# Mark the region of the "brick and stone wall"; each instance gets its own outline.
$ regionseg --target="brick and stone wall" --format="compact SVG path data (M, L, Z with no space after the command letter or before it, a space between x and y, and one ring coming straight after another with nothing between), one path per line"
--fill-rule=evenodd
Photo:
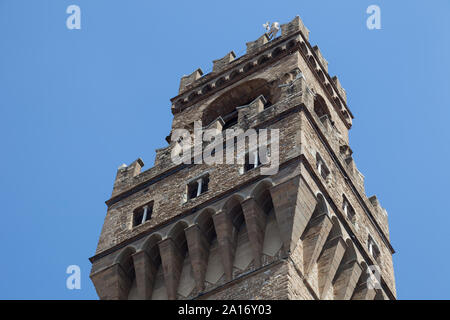
M352 123L352 115L346 103L346 94L337 77L328 76L328 63L317 46L313 47L308 42L309 32L297 16L293 21L282 26L282 35L270 41L264 36L247 44L247 54L237 60L233 52L215 61L213 71L205 76L200 69L182 78L178 95L172 99L173 130L181 128L193 130L195 120L211 121L237 107L237 123L231 128L254 129L278 129L280 141L278 174L262 176L258 168L244 173L240 165L173 164L170 154L177 143L171 141L166 148L158 149L154 166L143 171L144 162L140 159L127 166L118 169L111 198L106 201L108 208L95 255L90 259L92 263L91 278L101 299L396 299L392 259L393 249L389 241L387 214L376 196L366 197L363 178L351 156L348 133ZM209 178L208 191L193 199L186 199L187 183L206 174ZM152 218L137 226L133 226L133 211L152 202ZM380 268L380 288L370 289L367 269L372 265ZM344 197L355 212L351 221L343 210ZM330 173L325 177L318 167L318 156ZM370 238L380 253L375 257L369 243Z

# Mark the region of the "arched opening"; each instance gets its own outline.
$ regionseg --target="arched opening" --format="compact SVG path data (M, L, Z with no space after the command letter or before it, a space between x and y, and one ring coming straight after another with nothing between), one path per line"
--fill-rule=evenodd
M239 72L240 71L237 70L233 71L230 75L230 80L231 80L235 78L239 75Z
M351 122L351 119L349 113L348 114L347 110L342 110L342 113L345 119L349 122Z
M198 225L203 233L206 237L209 243L211 241L215 235L215 230L213 222L212 215L214 214L214 210L209 208L204 210L199 214L195 220L195 221Z
M335 97L334 98L335 104L337 105L339 110L343 109L342 108L342 105L339 98L337 96Z
M209 84L205 85L202 89L202 94L205 94L212 90L211 84Z
M279 253L281 249L283 244L278 224L276 219L273 202L270 192L270 188L272 187L272 183L268 181L263 181L259 183L253 191L252 196L262 209L266 216L266 225L264 231L264 236L262 252L263 254L262 260L262 265L268 263Z
M269 190L272 185L272 183L268 181L261 181L255 188L252 192L252 196L255 200L260 206L262 208L266 215L269 215L273 210L273 204L271 195Z
M274 58L278 56L283 53L283 49L281 47L277 47L272 53L272 57L274 57Z
M332 121L331 115L328 107L323 97L318 94L316 94L314 102L314 111L321 121L323 121L325 120L325 116L327 116L330 121Z
M245 73L246 73L253 68L254 68L254 66L253 62L250 62L246 64L243 69Z
M328 237L328 241L330 241L336 238L341 237L342 237L342 232L339 221L335 215L332 219L332 228Z
M258 65L259 65L263 64L269 60L269 57L265 55L261 56L258 60Z
M296 45L297 41L296 40L293 40L289 41L289 42L287 46L290 50L292 48Z
M318 192L316 196L317 202L312 217L317 217L323 215L323 214L330 215L326 199L325 198L322 193Z
M212 217L215 212L211 209L206 209L197 217L196 221L209 243L209 247L208 260L206 269L205 280L205 285L204 290L207 291L212 288L218 285L225 274L223 265L216 233Z
M222 77L218 79L215 84L216 87L219 87L225 83L225 79L226 78Z
M344 265L357 261L357 256L356 251L354 245L350 239L347 239L346 242L347 247L343 256L341 264Z
M177 289L177 294L179 298L185 299L189 297L195 287L195 281L192 275L192 268L188 250L187 242L184 230L187 228L187 223L180 221L175 225L167 236L173 240L179 255L181 259L180 264L181 268L181 272Z
M230 89L217 98L203 111L202 120L202 125L206 126L221 116L225 123L224 128L225 129L230 127L237 123L238 115L237 107L244 106L249 104L262 94L267 101L266 106L271 105L278 97L279 88L273 88L265 79L253 79Z
M328 82L325 84L325 86L328 92L331 96L334 96L334 91L331 84Z
M152 280L152 291L151 300L167 300L167 291L164 276L160 253L158 243L163 238L158 234L153 234L143 244L142 248L147 254L151 261L153 275Z
M324 79L326 79L324 74L322 70L318 70L318 73L317 71L320 80L323 82L326 80Z
M224 207L224 209L229 216L233 227L232 230L232 236L233 242L235 246L235 254L233 266L233 274L239 274L248 269L248 268L253 260L253 256L250 242L248 237L248 233L246 224L241 204L242 198L238 196L232 196L227 202Z
M240 230L239 229L245 222L241 205L242 199L243 198L237 195L234 195L226 202L223 208L226 211L230 218L233 226L236 230Z
M308 53L308 49L305 43L304 42L300 42L300 48L302 52L302 53L306 55Z
M308 58L309 63L310 63L314 70L316 70L317 66L317 64L313 56L311 54Z
M136 251L133 247L127 247L121 252L117 258L117 261L120 265L123 271L126 278L125 282L128 287L122 289L127 290L126 295L128 299L132 299L137 297L137 293L136 278L135 269L132 256Z

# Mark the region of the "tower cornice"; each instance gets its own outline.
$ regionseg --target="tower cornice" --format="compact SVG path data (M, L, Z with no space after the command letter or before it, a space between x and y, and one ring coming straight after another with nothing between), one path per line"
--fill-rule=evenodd
M318 81L342 120L350 130L351 122L343 115L346 111L352 119L354 117L347 104L346 99L341 92L343 90L340 86L339 80L335 77L331 77L328 72L328 68L324 64L324 60L317 46L312 47L301 28L298 28L298 30L276 38L271 41L266 43L262 43L249 52L238 58L222 65L219 71L214 71L204 75L200 68L188 77L193 78L178 95L170 99L172 103L172 113L175 114L191 106L197 102L233 84L260 69L262 66L267 67L267 63L274 63L285 56L297 51L300 52ZM319 67L315 69L311 61ZM321 78L319 74L322 74L325 79ZM197 77L190 77L196 73ZM233 50L226 57L232 53L235 57ZM259 43L259 39L254 42Z

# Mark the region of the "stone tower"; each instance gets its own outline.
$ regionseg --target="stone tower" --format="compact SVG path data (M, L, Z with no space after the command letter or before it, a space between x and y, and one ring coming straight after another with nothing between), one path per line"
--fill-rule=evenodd
M233 51L214 61L212 72L204 75L201 68L182 78L178 95L171 99L173 116L172 131L182 128L194 133L195 124L201 121L202 128L213 128L221 134L227 129L279 129L279 150L271 140L267 157L272 161L278 158L278 172L265 176L260 169L266 165L248 155L243 164L174 163L172 155L179 153L180 139L172 141L171 136L167 138L169 146L157 150L154 166L142 172L143 161L139 159L118 169L111 197L106 203L108 208L95 255L91 257L92 267L90 276L101 299L395 299L396 293L392 259L393 250L389 238L387 213L375 196L367 197L364 188L364 177L358 170L353 160L348 135L353 116L346 102L346 94L337 77L328 75L328 64L317 46L311 46L308 40L309 32L298 16L290 22L281 26L281 35L264 34L255 41L247 43L247 52L237 59Z

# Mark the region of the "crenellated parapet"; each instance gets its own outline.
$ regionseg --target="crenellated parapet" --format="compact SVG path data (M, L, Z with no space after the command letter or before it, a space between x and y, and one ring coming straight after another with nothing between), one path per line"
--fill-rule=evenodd
M232 51L228 53L222 58L213 61L213 71L211 72L219 72L226 68L228 64L232 62L236 57L235 53Z
M115 189L120 189L122 185L123 185L127 184L130 179L139 175L144 164L143 159L139 158L133 162L128 166L124 164L120 166L117 170L113 191Z
M387 236L389 237L388 216L386 209L382 207L376 195L374 195L368 198L374 209L375 216L381 227Z
M333 76L332 78L333 82L335 85L339 93L344 100L346 102L347 102L347 98L345 89L342 86L337 76Z
M257 51L262 47L269 42L269 38L268 38L267 34L264 34L256 40L251 42L247 42L246 44L247 50L246 52L247 54L251 54Z
M249 75L267 64L272 63L295 50L301 52L312 71L316 75L333 105L348 128L351 128L353 115L346 105L347 101L345 91L336 77L331 77L328 73L328 63L317 46L312 47L308 42L309 32L298 16L290 22L281 26L281 36L271 40L265 33L256 40L247 43L247 53L236 61L236 54L232 51L222 58L213 61L213 69L211 73L204 75L199 68L192 74L181 79L179 95L171 99L172 103L172 112L175 114L197 102Z
M318 46L316 44L313 48L313 50L316 56L317 56L318 62L319 60L322 67L323 67L327 74L328 72L328 61L323 57L321 52Z
M309 39L309 31L303 23L303 22L298 15L292 20L292 21L286 24L282 24L281 27L282 36L288 36L298 32L299 30L307 42Z
M230 85L269 64L292 52L301 40L300 36L296 36L288 39L279 39L267 44L271 44L265 50L256 52L251 55L247 55L236 63L232 52L228 54L222 59L215 60L216 72L211 73L202 77L195 81L189 83L185 90L177 96L171 99L172 103L172 113L176 114L182 110L190 106L194 103ZM188 79L194 79L191 74ZM224 62L229 60L228 64Z
M181 78L180 82L179 93L185 92L189 85L190 85L198 79L202 77L203 73L204 72L200 69L202 68L199 68L193 72L189 75L186 75Z

